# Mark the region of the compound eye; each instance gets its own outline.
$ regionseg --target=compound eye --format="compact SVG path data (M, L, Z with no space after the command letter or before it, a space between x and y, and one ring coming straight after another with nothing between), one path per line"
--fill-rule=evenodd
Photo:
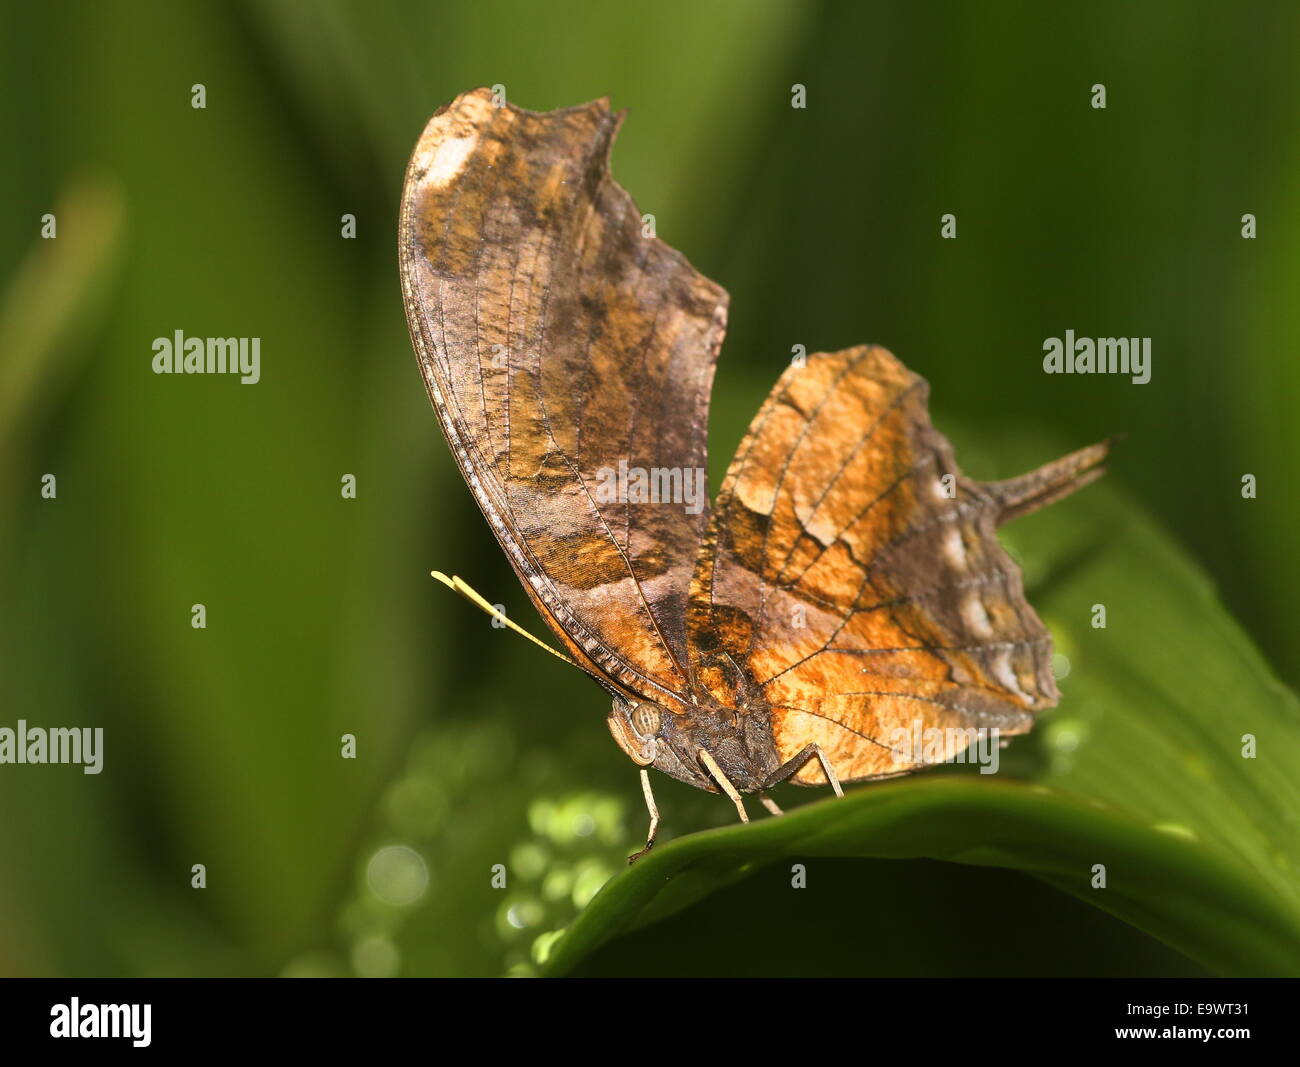
M637 705L633 710L631 716L631 723L636 733L641 737L652 737L658 733L661 723L661 714L659 706L652 703L644 702Z

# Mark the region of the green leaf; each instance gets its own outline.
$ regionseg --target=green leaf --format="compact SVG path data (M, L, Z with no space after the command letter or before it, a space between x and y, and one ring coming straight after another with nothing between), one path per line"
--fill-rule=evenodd
M786 857L926 858L1020 870L1133 925L1215 972L1228 975L1300 975L1300 826L1300 713L1295 696L1278 683L1247 638L1219 605L1208 582L1169 539L1116 486L1103 484L1008 529L1005 541L1022 562L1030 597L1052 629L1068 666L1061 705L1005 753L1002 780L940 772L851 789L845 799L816 802L779 818L692 835L671 843L611 880L549 952L547 974L562 974L613 937L672 914L761 867ZM1040 448L1018 450L1025 468L1050 453ZM1105 866L1105 888L1093 888L1095 864ZM1246 758L1243 735L1255 737L1256 755ZM1094 627L1096 604L1105 606L1106 626Z
M653 853L608 884L553 950L547 972L560 975L613 936L675 912L753 870L784 857L836 857L927 858L1023 870L1150 933L1204 965L1225 974L1293 974L1300 959L1300 917L1234 865L1177 836L1147 829L1114 813L1070 799L1042 786L935 776L858 790L841 801L824 800L778 819L691 835ZM1091 889L1092 863L1107 865L1107 888Z

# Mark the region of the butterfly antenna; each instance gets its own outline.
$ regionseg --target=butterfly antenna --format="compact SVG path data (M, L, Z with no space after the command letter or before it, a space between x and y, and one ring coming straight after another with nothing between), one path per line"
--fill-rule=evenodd
M430 574L443 584L459 594L505 626L524 637L557 658L573 666L579 666L570 657L557 650L527 631L511 620L499 609L490 603L462 579L458 576L449 576L435 569Z
M1106 470L1099 466L1119 437L1112 437L1099 443L1083 448L1016 478L986 484L985 488L993 494L1000 504L999 525L1038 510L1075 492L1099 478Z

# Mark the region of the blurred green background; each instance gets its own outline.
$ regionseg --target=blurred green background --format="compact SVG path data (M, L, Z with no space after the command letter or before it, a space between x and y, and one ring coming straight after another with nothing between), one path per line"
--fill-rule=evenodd
M6 148L0 225L0 724L103 726L105 770L0 765L0 975L524 974L637 843L645 823L634 769L608 740L603 693L432 582L431 567L457 573L532 629L540 629L444 446L410 351L396 271L396 211L406 158L430 113L465 88L503 83L512 102L539 111L604 96L629 109L613 171L670 242L733 295L710 426L713 484L791 351L882 342L931 382L935 418L975 477L1007 476L1005 442L1029 437L1061 450L1127 431L1110 476L1190 553L1283 681L1300 682L1297 652L1300 280L1300 8L1293 4L846 4L727 0L606 5L484 2L5 3L0 114ZM1015 873L884 860L828 864L818 895L777 892L789 875L760 875L589 959L586 973L1195 974L1197 967L1145 936ZM1044 376L1042 340L1065 332L1153 337L1152 381ZM153 375L151 341L173 333L262 337L262 382ZM667 836L732 821L731 805L659 778ZM973 936L970 918L1004 913L1013 898L1019 912L1011 936ZM940 240L940 216L957 215L958 240ZM42 474L57 474L58 499L40 498ZM356 734L358 759L340 759L342 734ZM43 214L57 215L57 240L40 239ZM791 84L807 86L807 109L790 108ZM1257 215L1258 238L1242 240L1241 215ZM1245 472L1258 477L1258 499L1241 500ZM509 868L508 888L491 888L493 864ZM194 603L207 605L207 629L190 627ZM340 497L342 475L356 475L357 499ZM195 863L207 866L207 889L190 888ZM340 237L342 215L356 215L356 239ZM1096 82L1107 88L1106 110L1089 106Z

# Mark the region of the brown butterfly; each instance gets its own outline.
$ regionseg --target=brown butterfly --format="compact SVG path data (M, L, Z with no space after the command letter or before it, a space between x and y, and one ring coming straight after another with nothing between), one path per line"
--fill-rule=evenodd
M784 372L738 448L711 513L702 492L709 391L726 323L727 294L660 240L607 168L621 118L604 100L544 114L518 109L482 89L463 94L430 119L408 165L401 212L400 266L408 324L431 401L463 475L535 606L573 659L612 695L609 730L640 770L651 820L646 849L653 845L658 818L646 767L731 798L744 820L743 794L763 792L784 779L807 785L886 778L956 756L983 730L1009 736L1030 730L1035 712L1057 704L1049 634L1025 598L1018 568L997 542L997 526L1067 495L1098 477L1109 443L1090 446L1018 478L986 484L961 475L948 440L929 423L926 383L879 346L816 354ZM906 744L918 729L942 731L938 750Z

